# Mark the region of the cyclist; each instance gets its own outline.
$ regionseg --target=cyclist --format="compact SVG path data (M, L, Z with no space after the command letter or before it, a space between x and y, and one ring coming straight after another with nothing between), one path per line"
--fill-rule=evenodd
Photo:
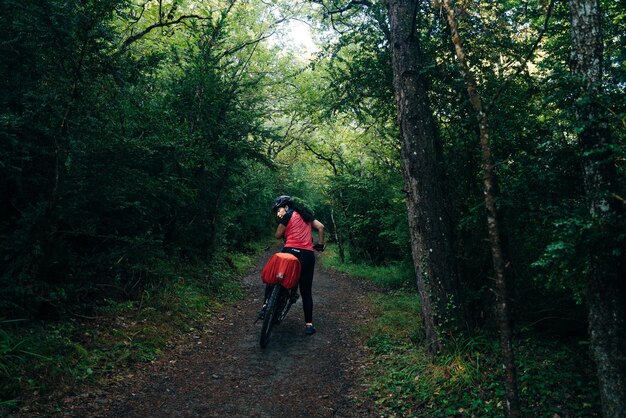
M302 299L305 321L305 333L310 336L316 332L312 319L313 304L312 293L312 282L314 273L315 259L314 250L323 251L325 247L324 242L324 225L316 219L308 209L294 203L290 196L284 195L277 197L272 207L272 211L276 212L279 222L275 234L276 238L283 239L285 243L281 252L292 254L298 258L301 264L301 273L299 283L299 288ZM318 231L318 243L313 245L312 228ZM265 300L269 299L269 285L266 289Z

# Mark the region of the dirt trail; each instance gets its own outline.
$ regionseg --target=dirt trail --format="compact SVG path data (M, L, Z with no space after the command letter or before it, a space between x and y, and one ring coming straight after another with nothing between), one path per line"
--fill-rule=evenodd
M364 398L361 373L365 357L363 345L355 331L355 324L361 324L370 318L367 294L369 286L347 276L322 269L317 265L313 284L315 335L305 336L301 300L294 305L283 323L273 329L268 348L260 349L259 342L261 322L253 323L260 305L263 286L260 282L260 271L270 253L260 259L258 265L242 280L247 294L240 302L226 308L212 319L203 330L189 337L189 341L142 370L135 372L113 387L103 389L88 399L72 399L62 416L139 417L366 417L377 416L371 403Z

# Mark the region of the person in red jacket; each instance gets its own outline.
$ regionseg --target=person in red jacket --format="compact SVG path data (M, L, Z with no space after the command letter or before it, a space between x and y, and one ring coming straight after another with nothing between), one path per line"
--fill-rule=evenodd
M307 209L295 204L289 196L283 195L275 199L272 209L277 214L279 221L275 234L276 238L284 240L284 246L281 252L293 254L298 258L301 264L301 273L299 283L299 288L302 299L305 321L305 333L310 336L316 332L312 319L313 306L312 289L315 261L314 250L323 251L325 247L324 242L324 225L314 217L312 213ZM318 234L318 242L314 245L312 234L314 228Z

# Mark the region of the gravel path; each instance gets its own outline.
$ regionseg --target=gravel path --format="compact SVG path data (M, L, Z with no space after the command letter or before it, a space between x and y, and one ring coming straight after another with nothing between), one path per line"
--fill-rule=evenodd
M268 347L261 349L259 343L261 322L253 323L261 303L263 288L260 278L261 268L272 253L267 253L243 280L246 295L240 302L227 306L196 334L189 335L189 340L147 367L129 374L117 385L92 392L87 399L75 398L66 402L67 408L61 416L134 417L375 417L374 405L365 398L362 373L366 359L364 344L357 333L355 324L362 324L370 318L368 292L373 290L363 282L317 266L313 284L314 320L318 332L312 336L305 336L302 307L300 299L292 308L284 322L273 329Z

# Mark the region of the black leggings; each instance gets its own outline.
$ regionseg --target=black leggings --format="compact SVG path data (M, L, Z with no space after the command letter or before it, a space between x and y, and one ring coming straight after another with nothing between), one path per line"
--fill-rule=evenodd
M301 273L299 283L299 288L302 299L305 323L311 323L312 321L313 304L312 293L312 284L314 272L315 260L315 256L314 251L284 247L281 252L295 255L299 260L301 264ZM267 286L265 296L266 301L269 297L269 286Z

